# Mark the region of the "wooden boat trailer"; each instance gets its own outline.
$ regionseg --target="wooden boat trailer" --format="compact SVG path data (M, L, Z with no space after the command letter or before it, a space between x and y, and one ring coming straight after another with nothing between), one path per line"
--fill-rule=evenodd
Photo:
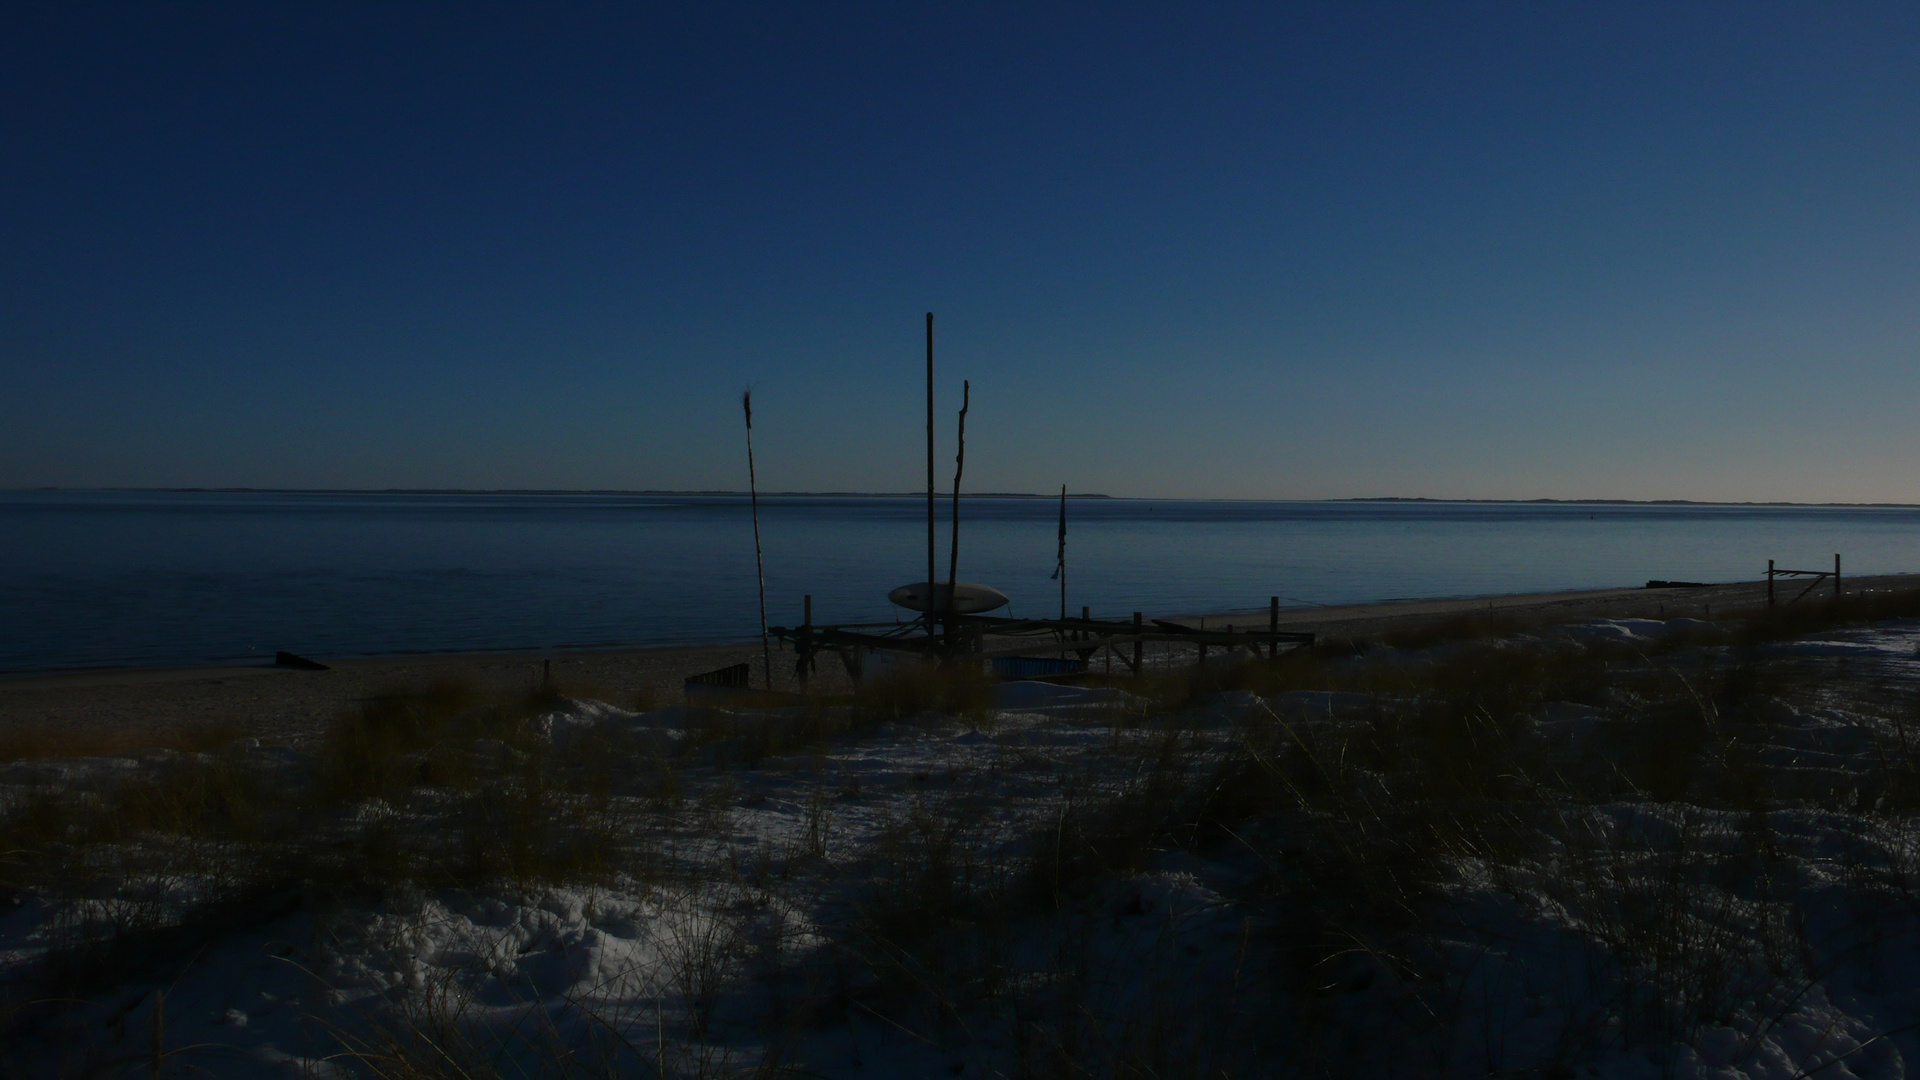
M875 652L914 655L949 665L990 659L1029 660L1028 665L1004 664L1003 675L1020 678L1022 672L1065 674L1067 667L1084 672L1088 660L1103 650L1138 674L1144 667L1143 645L1152 641L1193 645L1198 663L1204 665L1209 649L1248 649L1254 657L1277 658L1281 651L1312 645L1312 633L1279 631L1279 597L1270 597L1266 630L1209 630L1158 619L1147 621L1136 611L1130 620L1093 619L1084 607L1080 619L1021 619L985 614L1009 603L1007 597L991 587L957 581L960 528L960 484L964 463L968 386L964 380L953 493L953 537L945 586L937 577L936 552L933 313L926 315L927 549L926 577L890 592L892 603L921 613L908 622L814 625L811 596L805 597L804 620L799 627L766 626L764 575L760 591L763 652L769 689L772 681L767 639L776 637L794 647L797 679L804 689L821 652L837 654L853 681L861 680L864 657ZM1066 489L1061 486L1058 567L1062 616L1066 615ZM736 667L698 677L689 685L704 690L718 680L727 691L743 679ZM743 398L748 432L749 485L754 494L756 560L760 550L751 443L751 397ZM1048 664L1044 653L1061 654L1057 665Z
M1025 657L1041 652L1074 654L1083 665L1103 649L1136 674L1143 669L1143 644L1150 642L1182 643L1196 648L1196 663L1205 664L1209 650L1217 648L1229 653L1245 647L1256 658L1275 658L1281 653L1313 644L1313 633L1278 630L1277 605L1270 610L1269 626L1266 630L1204 629L1160 619L1144 620L1139 612L1127 621L1084 617L1076 619L1024 619L983 615L945 615L935 612L902 623L814 624L809 621L797 627L769 627L768 634L791 644L796 655L796 674L804 687L821 653L836 654L852 679L861 680L865 653L879 651L917 655L946 664L1001 657Z

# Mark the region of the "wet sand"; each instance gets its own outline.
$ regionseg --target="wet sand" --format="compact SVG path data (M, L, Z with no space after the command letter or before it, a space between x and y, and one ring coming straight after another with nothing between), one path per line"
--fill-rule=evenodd
M0 736L25 729L54 729L80 735L110 733L129 742L186 726L218 725L260 738L283 739L305 736L370 696L455 679L492 698L536 691L550 661L553 683L563 692L634 708L680 700L682 681L689 675L744 661L753 662L756 682L761 668L758 642L716 646L443 654L354 658L320 658L331 670L311 671L266 666L92 671L0 679ZM1765 584L1754 582L1679 589L1631 589L1402 601L1334 607L1290 607L1281 609L1282 629L1312 631L1326 640L1359 640L1428 629L1491 614L1503 622L1544 623L1608 617L1707 618L1751 613L1765 607ZM1191 616L1181 621L1206 620L1209 626L1266 627L1265 608ZM1920 574L1847 579L1846 592L1920 586ZM793 685L793 659L774 645L775 686ZM845 681L830 659L821 659L821 684L830 688ZM1778 588L1783 602L1805 587L1783 582ZM1824 582L1813 595L1832 595Z

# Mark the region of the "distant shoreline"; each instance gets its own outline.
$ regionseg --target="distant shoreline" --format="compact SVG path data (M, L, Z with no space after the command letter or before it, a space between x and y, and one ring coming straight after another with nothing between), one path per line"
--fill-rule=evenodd
M1920 502L1826 502L1595 498L1444 498L1413 496L1373 496L1288 499L1282 498L1215 498L1118 495L1068 492L1068 500L1353 504L1357 503L1416 504L1622 506L1767 507L1920 509ZM36 487L0 488L0 493L130 493L381 495L551 495L717 497L748 497L749 491L718 489L673 490L667 489L486 489L464 488L282 488L260 487ZM777 491L759 493L760 498L836 498L921 499L927 492ZM1059 493L991 492L961 492L964 499L1055 500ZM939 492L940 499L951 498L951 492Z
M151 730L227 721L251 736L313 734L335 716L374 695L450 679L491 695L524 694L540 687L547 675L571 693L624 704L677 701L686 676L746 661L760 671L761 647L757 640L696 644L514 649L349 656L318 655L329 671L305 671L258 661L245 664L94 668L12 673L0 678L0 732L49 725L74 730ZM1476 618L1496 618L1513 625L1624 618L1722 618L1748 615L1765 607L1766 585L1748 580L1677 589L1611 588L1391 600L1280 609L1282 629L1311 631L1327 642L1372 640ZM1266 609L1176 615L1175 617L1260 627L1271 617ZM1849 578L1848 592L1913 587L1920 576L1895 574ZM793 688L792 653L775 653L774 676L779 688ZM838 665L821 664L822 686L842 686Z
M176 493L452 495L585 495L735 497L748 497L750 492L743 490L556 489L385 488L379 489L215 487L121 487L75 488L42 486L23 488L0 488L1 493ZM760 498L804 497L861 498L925 498L926 492L777 491L757 493ZM1060 493L962 492L963 498L1058 500ZM1067 499L1112 499L1117 497L1099 493L1068 493ZM937 492L940 499L951 498L951 491Z
M1607 498L1568 499L1556 498L1504 499L1443 498L1387 496L1317 500L1265 500L1270 501L1302 501L1368 503L1500 504L1509 505L1603 505L1774 507L1841 508L1920 508L1920 503L1882 502L1828 502L1816 503L1785 501L1732 501L1673 499L1629 499Z

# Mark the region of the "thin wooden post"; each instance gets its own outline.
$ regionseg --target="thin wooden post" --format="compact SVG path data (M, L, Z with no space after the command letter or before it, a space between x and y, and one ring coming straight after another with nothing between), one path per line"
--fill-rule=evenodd
M1132 626L1135 639L1133 646L1133 669L1137 675L1140 671L1143 660L1143 645L1138 636L1142 631L1143 620L1142 613L1137 611L1132 613Z
M1279 596L1270 596L1269 601L1269 632L1277 635L1279 622ZM1277 641L1270 641L1268 645L1269 659L1273 660L1277 659Z
M1834 581L1834 595L1836 600L1840 598L1842 594L1841 563L1841 557L1839 553L1835 553L1834 558L1834 569L1833 573Z
M812 632L812 598L809 593L803 596L803 622L801 628L797 674L802 693L808 692L811 669L813 665Z
M936 541L935 503L936 497L934 395L934 344L933 337L934 315L929 311L926 315L926 444L927 480L927 548L928 632L930 637L937 633L934 612L937 606L935 593Z
M1066 486L1062 484L1059 508L1059 517L1056 568L1051 577L1060 581L1060 619L1064 621L1067 617L1066 584Z
M963 380L963 405L958 415L956 469L952 500L952 533L950 545L950 559L947 600L948 610L946 627L949 647L954 646L957 630L957 611L955 601L955 591L957 583L957 558L960 523L960 488L964 467L964 434L965 422L970 402L970 383Z
M1061 618L1065 620L1066 612L1067 579L1065 558L1066 550L1066 487L1063 483L1061 490L1058 537L1058 555L1057 568L1060 584L1060 602Z
M1770 609L1775 606L1775 560L1769 558L1767 574L1767 604Z
M964 436L965 422L970 405L970 382L963 380L963 405L958 414L956 468L952 499L950 557L948 603L952 605L957 576L957 556L960 522L959 518L960 488L964 467Z
M747 451L749 464L750 494L756 555L756 570L758 582L760 622L763 651L763 667L767 690L772 690L770 648L767 625L762 549L757 510L757 480L755 476L751 420L751 391L743 391L743 407L747 437Z

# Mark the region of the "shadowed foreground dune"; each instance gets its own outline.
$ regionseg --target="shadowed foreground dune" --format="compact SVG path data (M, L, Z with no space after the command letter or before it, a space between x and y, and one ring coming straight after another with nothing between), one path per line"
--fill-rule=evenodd
M1462 601L1316 614L1324 642L1273 661L1162 666L1109 686L1066 687L922 673L798 707L719 709L637 700L729 650L562 656L547 688L532 657L445 657L353 662L326 672L126 673L25 681L17 693L113 693L128 710L152 688L331 686L341 697L283 692L274 722L154 726L178 745L86 750L86 739L11 718L22 753L0 770L0 1075L294 1077L853 1076L1893 1077L1920 1053L1920 593L1866 583L1848 599L1757 610L1755 588ZM628 700L568 680L629 677Z

